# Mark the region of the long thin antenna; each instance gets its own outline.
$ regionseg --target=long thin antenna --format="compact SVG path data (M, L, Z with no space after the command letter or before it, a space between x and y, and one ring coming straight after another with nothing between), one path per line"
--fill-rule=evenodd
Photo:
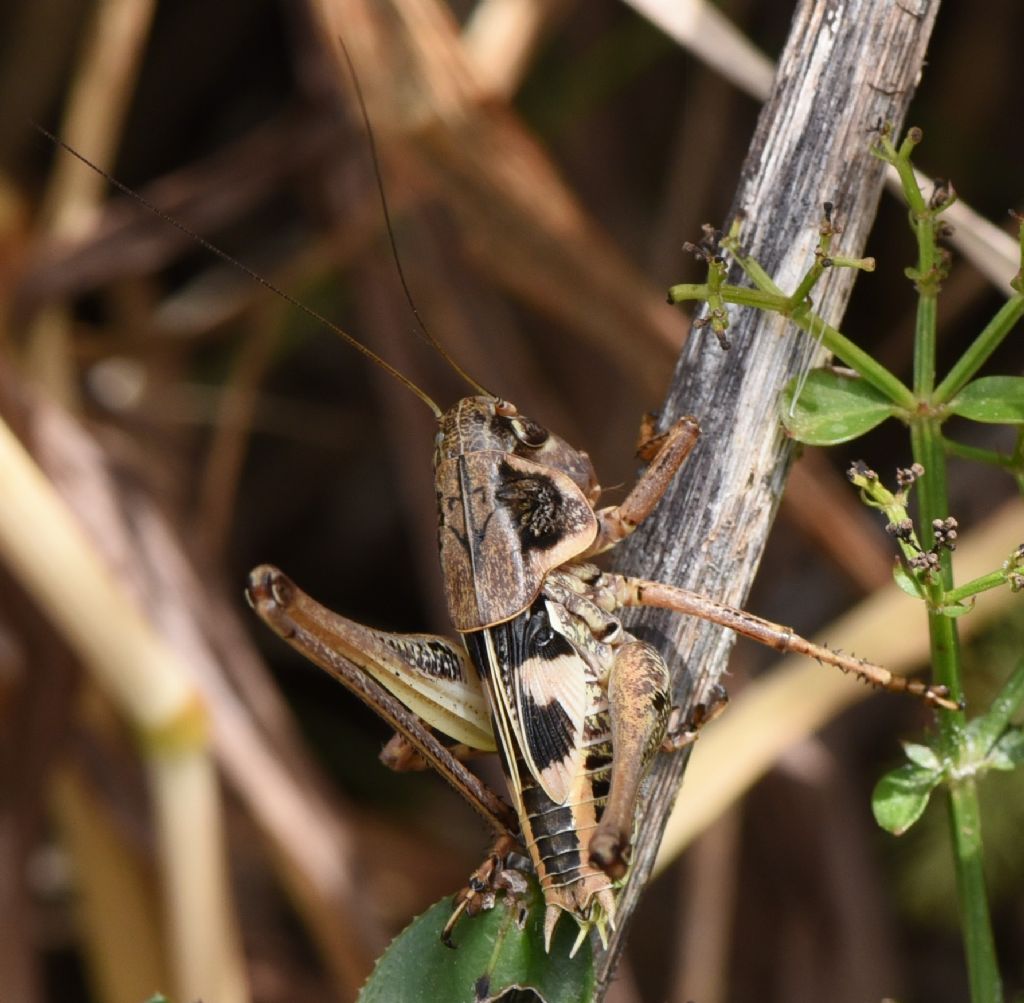
M376 364L412 392L429 407L435 418L440 418L443 412L435 402L414 383L386 361L339 326L293 296L242 262L221 249L120 181L37 122L30 120L34 128L56 145L105 178L111 185L143 206L162 220L188 236L202 247L245 274L260 285L284 299L288 303L341 337L354 348Z
M367 110L360 83L347 47L342 37L338 35L338 41L344 56L357 99L368 143L392 256L405 297L422 335L457 374L479 393L492 398L496 397L467 373L449 354L428 329L417 307L406 279L397 246L383 180L374 132Z

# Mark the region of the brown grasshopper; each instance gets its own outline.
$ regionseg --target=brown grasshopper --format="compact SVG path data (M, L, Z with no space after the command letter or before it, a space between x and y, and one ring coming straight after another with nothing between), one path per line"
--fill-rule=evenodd
M701 617L784 652L801 653L890 690L910 692L937 706L954 707L942 688L894 677L887 669L815 645L786 628L696 593L658 582L602 572L590 560L623 540L651 513L699 437L698 421L685 416L643 447L649 465L621 505L596 509L601 491L589 457L473 382L478 392L443 412L423 391L350 335L165 214L45 130L41 131L126 193L332 330L414 392L432 409L439 423L434 460L441 560L448 608L462 645L435 635L386 633L354 623L315 603L276 568L262 565L251 573L246 595L258 615L291 645L343 682L397 730L384 761L397 768L432 766L482 814L498 836L494 849L458 897L445 938L460 915L491 906L498 890L521 888L520 875L507 861L521 846L538 876L546 903L545 942L549 949L557 920L567 912L579 925L578 946L593 927L603 938L615 919L616 893L628 869L638 793L655 753L687 743L715 708L699 708L689 721L672 720L669 667L656 649L628 634L616 615L625 607L654 606ZM465 768L462 760L482 750L499 752L513 802L510 807Z
M895 677L888 670L813 644L785 627L672 585L602 572L590 560L621 541L652 511L698 438L696 419L681 417L655 445L652 461L621 505L597 509L600 488L589 458L499 398L473 395L441 414L434 461L441 559L448 610L465 646L431 635L403 635L371 630L330 612L302 593L277 569L264 565L252 572L247 595L256 612L289 643L351 687L397 727L402 738L385 751L390 766L428 761L472 801L500 835L495 850L458 898L452 920L493 904L495 889L515 884L503 858L519 844L527 851L544 892L546 946L563 912L580 924L579 944L592 927L603 936L614 920L617 885L628 869L638 792L658 748L677 748L692 737L697 720L670 724L670 672L657 650L626 632L616 614L628 606L656 606L702 617L784 652L799 652L888 689L915 693L936 706L953 707L941 689ZM498 749L514 807L514 822L494 796L469 789L457 759ZM420 719L397 721L393 710L366 693L365 671ZM458 745L424 749L426 725L446 735ZM411 743L421 757L407 755Z

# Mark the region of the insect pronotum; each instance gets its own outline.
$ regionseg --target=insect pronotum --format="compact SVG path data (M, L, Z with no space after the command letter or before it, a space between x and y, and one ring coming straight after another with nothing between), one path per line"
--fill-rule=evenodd
M630 606L660 607L714 622L783 652L800 653L856 675L872 685L915 694L935 706L954 707L942 689L896 677L884 668L814 644L782 626L670 584L602 572L591 560L623 540L653 511L700 435L696 418L682 417L644 450L651 462L621 504L598 508L601 489L589 457L475 382L453 363L475 392L444 411L421 389L353 337L153 206L51 134L45 134L135 199L342 337L424 401L438 421L434 466L445 599L459 642L433 635L387 633L363 626L330 611L303 593L278 569L264 565L251 572L246 595L255 612L281 637L352 690L397 731L383 758L393 768L433 767L476 808L497 836L494 848L456 900L446 939L458 917L490 906L497 890L518 888L517 871L506 866L512 851L525 851L540 881L545 903L544 940L549 948L558 918L567 913L579 926L578 946L592 928L603 937L615 918L617 893L629 866L638 792L652 760L661 747L678 748L715 708L699 708L696 718L685 722L672 715L668 667L658 650L626 632L617 614ZM498 751L508 783L511 807L466 769L462 760L480 751ZM376 166L372 132L362 110Z

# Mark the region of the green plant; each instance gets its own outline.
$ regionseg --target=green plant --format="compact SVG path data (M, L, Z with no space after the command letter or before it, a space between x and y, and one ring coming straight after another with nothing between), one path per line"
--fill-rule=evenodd
M726 304L739 304L781 314L815 338L852 372L826 368L814 370L803 384L791 381L781 399L781 420L791 436L805 444L832 445L854 439L891 417L903 422L910 432L913 466L897 474L897 491L889 491L866 465L856 463L849 473L866 503L882 511L901 551L894 577L902 589L924 601L928 617L933 678L962 704L963 680L956 619L969 612L975 595L996 587L1024 588L1024 545L1010 546L1003 566L958 587L954 583L951 556L958 528L948 509L946 458L951 453L1005 469L1024 490L1024 376L976 376L1024 313L1024 279L1020 270L1011 283L1013 293L941 381L936 378L936 301L948 268L948 252L938 244L946 229L940 216L957 198L951 186L941 185L926 199L912 168L911 154L923 136L913 128L898 148L884 131L874 153L898 171L917 243L918 263L907 271L918 297L915 333L913 385L909 387L878 361L813 312L808 294L829 267L873 270L873 259L849 259L830 254L836 230L827 204L814 263L792 294L785 294L740 247L738 225L721 241L712 235L698 250L708 263L708 282L672 287L671 301L704 300L709 306L705 322L723 340L727 329ZM905 745L907 761L878 781L872 803L879 824L893 833L905 832L920 816L933 792L941 787L947 798L959 907L973 1003L992 1003L1002 996L982 869L982 835L976 783L987 770L1012 770L1024 761L1024 731L1009 724L1024 700L1024 661L1018 664L988 710L968 721L964 710L939 712L937 732L929 744ZM954 415L973 421L1016 426L1014 449L1006 455L957 443L943 434L943 424ZM752 287L727 284L725 249L752 283ZM916 495L917 519L912 521L906 506L912 488ZM1019 235L1024 257L1024 219Z

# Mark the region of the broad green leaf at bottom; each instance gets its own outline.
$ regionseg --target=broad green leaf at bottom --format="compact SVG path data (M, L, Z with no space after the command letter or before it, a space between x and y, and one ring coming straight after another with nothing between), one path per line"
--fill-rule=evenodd
M542 924L545 906L538 886L531 878L530 889L520 906L527 910L525 927L520 929L517 922L519 911L502 895L494 908L475 917L464 917L453 932L454 950L443 945L439 936L452 911L452 898L443 899L411 923L389 946L359 996L357 1003L480 1003L502 999L531 1000L535 1003L590 1003L594 988L593 957L589 940L584 942L574 958L568 958L579 929L567 914L558 922L550 954L544 952ZM514 986L526 991L519 994L501 995Z

